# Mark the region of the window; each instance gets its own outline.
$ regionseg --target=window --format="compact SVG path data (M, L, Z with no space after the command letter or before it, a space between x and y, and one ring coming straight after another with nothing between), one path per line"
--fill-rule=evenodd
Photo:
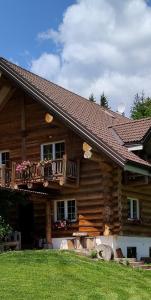
M137 252L136 249L137 251L136 247L127 247L127 258L137 258Z
M0 151L0 165L7 165L8 167L9 163L9 152L7 151Z
M73 221L77 220L76 219L76 201L74 200L63 200L59 201L61 200L55 202L55 221L64 220L62 219Z
M41 159L43 160L47 159L45 160L49 160L53 159L51 160L59 159L63 158L63 156L65 153L65 143L63 142L57 142L53 143L45 144L41 145Z
M128 219L140 220L139 219L139 201L138 199L134 199L128 198Z

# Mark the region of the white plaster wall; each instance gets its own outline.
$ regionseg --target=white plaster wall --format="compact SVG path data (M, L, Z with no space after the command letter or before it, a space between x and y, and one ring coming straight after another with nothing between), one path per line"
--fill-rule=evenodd
M96 238L96 243L97 245L102 243L105 244L106 244L112 247L115 257L116 255L116 249L121 247L124 257L127 257L127 247L136 247L137 253L137 259L139 259L142 257L149 257L149 248L151 248L151 238L143 237L122 236L116 236L109 236L108 237L102 236Z
M148 257L149 255L149 249L151 246L151 238L143 237L120 236L113 235L115 236L100 236L96 237L96 245L103 244L105 244L111 246L113 250L115 257L116 255L116 250L117 248L121 248L124 256L127 257L127 247L136 247L137 249L137 259L139 259L142 257ZM54 249L68 249L67 240L70 239L74 239L73 237L69 237L67 238L53 238L52 240Z
M53 249L66 249L64 250L68 249L67 240L70 239L70 240L75 238L71 237L68 237L66 238L54 238L52 239Z
M123 254L126 258L127 254L127 247L136 247L137 249L137 259L140 259L142 257L149 257L149 248L151 248L151 238L143 237L138 237L122 236L118 236L117 239L117 243L118 247L122 249Z

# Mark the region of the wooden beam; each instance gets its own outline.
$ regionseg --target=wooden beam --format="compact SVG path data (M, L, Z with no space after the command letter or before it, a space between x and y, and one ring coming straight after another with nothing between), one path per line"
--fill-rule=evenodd
M50 200L46 200L46 239L47 245L46 243L46 248L52 248L52 237L51 222L51 204Z
M93 151L92 154L91 158L89 159L90 161L99 162L99 163L105 161L106 161L104 157L102 157L104 156L99 154L99 153Z
M25 100L23 97L21 105L21 127L22 137L21 144L22 160L26 160L26 120L25 105Z
M17 88L12 88L11 86L5 85L0 89L0 111L2 111L2 110L6 104L12 96L14 93L16 89Z

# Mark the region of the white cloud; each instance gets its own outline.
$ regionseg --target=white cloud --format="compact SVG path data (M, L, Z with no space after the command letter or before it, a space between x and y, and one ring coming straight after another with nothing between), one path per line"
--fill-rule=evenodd
M48 29L48 30L44 32L40 32L38 35L38 39L43 40L47 40L52 39L57 42L59 42L59 36L58 32L52 29Z
M50 80L57 80L60 69L60 60L58 56L53 54L44 53L36 60L32 60L32 64L31 68L32 72L33 72L41 76Z
M151 8L145 0L128 0L124 1L114 0L78 0L75 4L68 7L63 17L62 23L59 26L57 31L50 29L43 33L39 33L38 38L45 40L51 39L59 50L59 54L44 53L38 58L31 62L31 70L67 88L87 97L93 92L98 97L103 91L109 97L111 106L116 109L119 102L123 101L127 102L127 107L129 107L136 93L144 90L147 95L151 95Z

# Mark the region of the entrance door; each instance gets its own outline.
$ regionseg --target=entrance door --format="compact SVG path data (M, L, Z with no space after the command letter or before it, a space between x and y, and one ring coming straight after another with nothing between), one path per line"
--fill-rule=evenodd
M22 249L30 249L33 247L34 233L34 221L33 208L33 204L30 202L29 202L25 204L20 204L19 207L19 229L21 233L21 243Z

